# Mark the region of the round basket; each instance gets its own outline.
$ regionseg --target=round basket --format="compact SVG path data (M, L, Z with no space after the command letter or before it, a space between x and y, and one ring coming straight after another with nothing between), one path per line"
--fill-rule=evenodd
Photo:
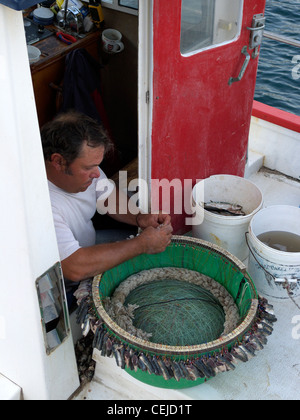
M89 318L92 329L95 334L94 345L100 351L103 356L115 357L118 365L138 380L156 387L176 389L191 387L198 385L215 376L217 373L235 369L235 362L240 361L245 362L253 356L255 351L262 348L266 341L266 335L271 334L271 322L275 321L271 308L266 301L259 298L256 289L243 264L228 252L216 246L202 240L186 237L174 236L172 242L165 252L157 255L142 255L126 262L94 278L90 296L81 302L79 313L85 313L85 317L79 315L79 321L86 325L83 320ZM232 331L211 342L188 346L170 346L138 338L119 326L107 313L103 303L106 298L111 297L118 286L131 276L142 271L155 269L162 267L177 267L198 272L213 279L224 287L233 299L238 309L240 321L237 327ZM265 318L269 328L263 326ZM81 309L89 305L89 311Z

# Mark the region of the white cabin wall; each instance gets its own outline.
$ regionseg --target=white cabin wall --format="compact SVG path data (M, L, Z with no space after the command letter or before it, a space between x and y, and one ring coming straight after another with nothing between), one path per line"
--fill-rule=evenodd
M23 389L23 399L67 399L79 384L71 335L50 357L46 355L41 324L41 318L35 284L35 280L56 263L59 259L40 138L39 129L23 25L22 12L16 12L0 4L0 116L1 138L0 146L1 156L0 174L1 184L0 188L1 200L0 236L1 240L0 265L1 269L0 316L0 373Z

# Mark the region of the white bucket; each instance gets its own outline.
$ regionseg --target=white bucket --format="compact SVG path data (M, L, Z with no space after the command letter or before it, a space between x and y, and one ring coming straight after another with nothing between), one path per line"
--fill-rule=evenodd
M27 45L28 55L30 64L37 63L35 62L39 61L41 55L41 51L37 48L31 45Z
M249 249L246 242L245 235L248 230L251 219L263 206L263 197L261 192L257 186L248 180L240 177L229 175L215 175L196 184L193 190L193 205L196 210L196 215L204 212L204 220L202 224L193 226L193 236L207 241L217 245L230 252L240 260L245 261L249 256ZM244 216L224 216L212 213L203 209L204 203L209 201L226 202L243 206L243 211L247 214ZM196 197L203 196L204 202L199 202Z
M285 299L289 298L287 287L295 298L300 295L300 252L287 252L276 250L266 245L257 238L263 233L274 231L288 232L300 235L300 208L282 205L268 207L262 210L252 219L249 229L249 245L254 255L250 254L249 265L249 272L257 288L258 292L264 296Z

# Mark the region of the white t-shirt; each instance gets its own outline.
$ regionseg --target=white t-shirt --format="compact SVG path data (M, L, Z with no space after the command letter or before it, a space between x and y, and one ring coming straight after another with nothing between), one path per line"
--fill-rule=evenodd
M58 246L61 261L67 258L82 247L87 247L95 245L96 239L96 233L91 220L95 213L97 200L103 192L103 190L97 191L97 185L99 181L107 180L107 177L100 168L100 178L95 178L86 191L77 193L69 193L61 189L48 180L49 189L53 216Z

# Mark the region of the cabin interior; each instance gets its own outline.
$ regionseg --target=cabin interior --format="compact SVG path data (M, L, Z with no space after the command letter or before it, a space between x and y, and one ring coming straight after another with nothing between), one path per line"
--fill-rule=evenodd
M119 164L117 169L123 167L137 157L137 74L138 52L138 15L108 8L103 7L104 23L103 28L113 28L119 30L123 36L122 41L125 45L125 49L119 54L106 54L101 47L101 33L96 29L96 38L94 32L86 34L82 40L89 41L82 44L80 39L70 47L66 47L58 61L52 45L50 51L47 49L49 40L45 39L33 45L41 49L42 57L48 59L32 64L33 82L36 98L38 118L41 126L52 118L60 109L60 89L64 81L65 71L65 61L70 49L83 48L101 65L99 74L101 86L101 94L107 116L112 137L118 151ZM57 40L57 45L62 42Z
M133 179L138 177L138 164L137 160L138 148L137 104L138 96L137 74L138 64L138 18L137 1L102 1L102 11L104 19L100 27L95 25L89 33L71 31L67 28L63 30L63 34L71 34L78 38L76 42L69 45L57 38L56 33L61 30L55 21L49 26L44 28L55 33L37 42L28 42L33 46L39 48L41 52L41 57L37 62L31 63L31 71L40 128L60 112L69 109L76 109L94 117L94 111L90 112L89 104L85 104L86 90L90 92L95 88L98 96L93 96L93 104L98 115L112 139L115 146L115 152L103 163L102 168L108 176L118 181L117 172L126 167ZM108 28L117 29L122 35L122 41L125 47L121 53L109 54L103 50L102 41L102 31ZM98 218L96 214L94 222L97 228L114 228L117 222L107 217ZM73 53L82 49L94 60L91 64L84 55L85 63L83 67L79 57L76 62ZM35 8L24 11L26 38L28 29L27 25ZM73 104L69 94L72 89L76 89L76 97ZM91 82L90 74L99 78ZM80 87L79 91L73 84L73 79Z
M118 151L119 163L119 169L137 157L137 74L138 52L138 14L132 14L121 11L103 7L103 14L105 19L103 28L115 28L123 34L122 42L126 45L123 53L110 55L102 50L101 31L96 29L96 37L94 31L85 35L83 45L80 38L70 47L66 46L60 54L61 58L57 61L56 52L53 48L53 43L49 46L49 38L32 45L41 49L43 59L31 66L39 121L41 126L52 118L60 111L61 91L65 75L65 64L68 53L75 48L84 48L101 66L99 73L101 88L101 94L107 116L112 137ZM54 38L50 41L57 41L57 46L61 49L61 42Z

